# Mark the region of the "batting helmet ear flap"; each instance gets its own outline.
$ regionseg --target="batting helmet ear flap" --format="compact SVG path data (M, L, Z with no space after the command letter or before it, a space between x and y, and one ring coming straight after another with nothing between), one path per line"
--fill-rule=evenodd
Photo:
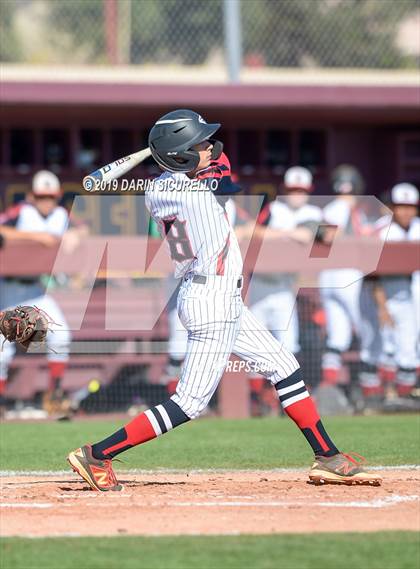
M155 160L159 165L163 169L172 172L185 172L192 171L196 169L199 163L200 157L197 151L191 150L183 152L181 157L172 156L168 159L164 159L157 153L152 153ZM154 148L152 145L151 147L152 151ZM176 154L176 152L172 154Z
M223 151L223 144L221 141L214 139L209 139L209 142L211 142L213 146L211 156L211 160L215 160L219 159Z

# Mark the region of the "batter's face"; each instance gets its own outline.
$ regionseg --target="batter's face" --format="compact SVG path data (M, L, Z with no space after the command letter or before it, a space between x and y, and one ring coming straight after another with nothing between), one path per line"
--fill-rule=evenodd
M404 228L408 228L412 220L416 217L417 213L417 206L413 205L393 205L393 211L394 221Z
M196 169L198 171L205 168L209 166L211 161L211 155L213 147L212 143L206 140L193 146L192 148L197 151L200 157L199 163Z
M291 209L298 209L305 205L309 201L309 196L308 192L302 189L295 189L287 190L285 196L286 201Z

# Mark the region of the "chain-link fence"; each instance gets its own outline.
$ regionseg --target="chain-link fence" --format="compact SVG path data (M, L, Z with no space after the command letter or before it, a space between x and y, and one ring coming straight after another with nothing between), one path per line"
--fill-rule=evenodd
M159 65L191 65L225 69L234 55L237 68L291 67L376 68L383 69L418 68L420 52L420 5L418 0L144 0L3 0L1 4L0 55L2 61L35 64L129 64L154 66Z

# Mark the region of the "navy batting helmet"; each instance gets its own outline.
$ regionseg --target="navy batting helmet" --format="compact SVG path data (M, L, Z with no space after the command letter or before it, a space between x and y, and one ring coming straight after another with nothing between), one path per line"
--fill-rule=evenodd
M190 172L196 169L200 160L198 152L191 147L208 139L221 127L220 123L208 124L198 113L185 109L170 112L159 119L152 128L149 134L148 142L153 157L160 166L166 170L173 172ZM212 159L217 159L221 154L223 147L221 142L212 140L213 144Z

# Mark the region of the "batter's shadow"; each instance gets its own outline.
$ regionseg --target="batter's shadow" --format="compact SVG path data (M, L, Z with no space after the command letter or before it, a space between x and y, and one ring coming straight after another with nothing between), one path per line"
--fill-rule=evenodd
M77 480L73 481L65 481L64 483L72 485L71 487L65 486L58 486L58 489L63 492L87 492L92 491L90 487L85 483L82 481ZM59 483L63 484L63 480Z
M188 483L183 481L177 482L150 482L127 480L119 480L119 483L127 489L138 488L143 488L149 486L153 487L156 486L174 486L185 485ZM91 488L86 483L81 480L77 480L73 481L57 481L57 483L63 484L71 484L71 487L67 486L59 486L58 489L63 492L92 492Z
M127 487L143 487L152 486L150 487L159 486L172 486L185 485L188 483L184 481L175 482L169 481L143 481L123 480L118 480L121 484Z
M2 487L6 489L10 489L16 487L40 486L46 485L57 484L77 484L80 482L76 480L55 480L49 479L51 480L34 481L22 482L18 482L2 483Z

